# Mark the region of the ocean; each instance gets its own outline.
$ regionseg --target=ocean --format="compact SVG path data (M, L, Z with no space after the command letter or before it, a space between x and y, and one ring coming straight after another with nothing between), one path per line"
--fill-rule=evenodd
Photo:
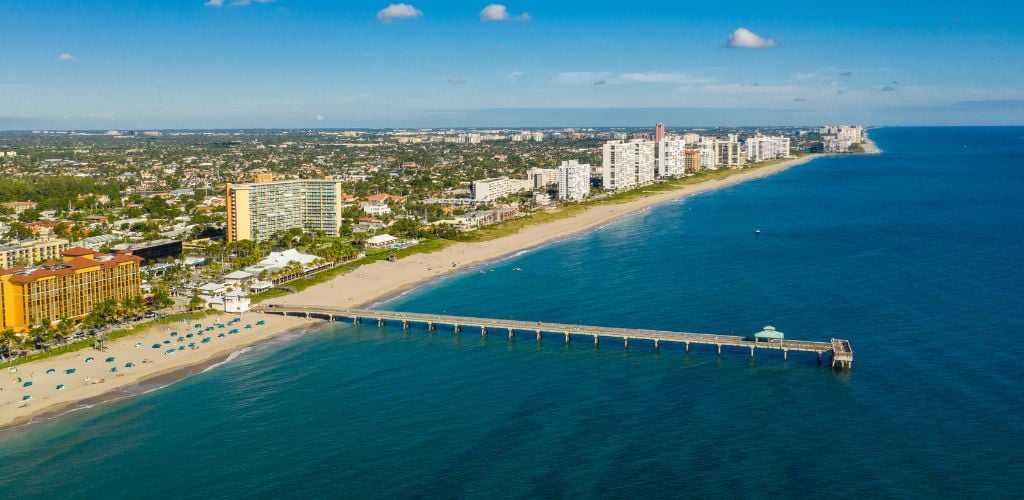
M1024 128L885 128L870 131L884 155L828 157L764 178L652 208L589 232L455 275L377 306L386 309L744 335L771 324L793 339L849 338L856 354L852 371L834 371L810 354L791 353L787 362L777 353L706 349L632 342L628 349L608 338L597 347L582 337L567 346L559 335L538 342L530 335L435 332L336 324L259 345L228 363L149 393L0 434L0 490L15 498L524 497L1001 497L1019 495L1024 457L1024 399L1019 368L1024 346L1017 338L1024 329Z

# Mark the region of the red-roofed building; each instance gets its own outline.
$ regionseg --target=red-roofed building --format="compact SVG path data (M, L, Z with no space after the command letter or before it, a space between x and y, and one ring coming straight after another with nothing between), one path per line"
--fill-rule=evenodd
M125 252L112 256L101 256L88 248L76 247L64 251L62 261L53 260L33 267L17 266L0 271L0 328L11 328L17 331L24 331L31 325L61 320L82 318L90 312L97 303L112 299L123 300L140 294L141 279L140 264L143 259Z

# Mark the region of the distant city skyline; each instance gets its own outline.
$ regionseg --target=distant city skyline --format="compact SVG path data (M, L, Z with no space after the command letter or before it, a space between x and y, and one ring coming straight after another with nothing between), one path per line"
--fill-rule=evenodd
M1018 62L1024 50L1024 10L1013 2L990 2L980 5L933 1L925 10L913 4L867 1L845 8L814 3L770 5L743 0L704 9L658 0L628 6L598 1L445 2L441 1L215 0L134 3L97 0L76 2L9 0L0 10L5 27L0 37L0 130L59 129L516 127L652 126L662 120L668 127L802 125L857 123L877 125L999 125L1024 123L1024 67Z

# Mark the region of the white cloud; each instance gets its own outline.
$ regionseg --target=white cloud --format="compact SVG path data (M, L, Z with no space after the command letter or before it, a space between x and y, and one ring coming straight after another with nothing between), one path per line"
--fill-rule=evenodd
M209 0L203 4L209 7L222 7L226 5L232 7L243 7L251 5L253 3L265 4L272 3L276 0L234 0L226 4L224 0Z
M452 85L462 85L466 83L467 83L466 80L460 77L456 76L453 76L448 78L444 81Z
M484 22L513 20L526 21L531 19L528 13L524 13L514 16L509 13L507 7L501 4L488 4L480 13L480 19Z
M78 59L73 55L69 53L60 53L58 56L58 60L63 61L74 61Z
M726 43L726 47L737 48L749 48L756 49L773 47L777 44L774 40L764 38L756 34L745 28L741 27L735 30L729 37Z
M314 120L319 121L324 121L324 116L319 114L314 117Z
M388 23L395 19L401 19L414 18L422 16L422 11L409 4L399 3L397 4L391 4L378 12L376 17L379 22Z
M618 75L617 80L624 82L649 83L683 83L687 84L702 83L707 83L713 80L709 78L697 77L682 73L646 72L640 72L638 73L626 73Z
M557 83L577 85L594 85L615 84L622 85L626 84L649 83L653 84L664 83L699 84L709 83L714 80L710 78L698 77L683 73L651 72L634 72L617 74L608 72L564 72L558 74L554 81Z
M517 81L522 78L526 76L526 73L521 71L513 71L508 74L509 78L515 81Z
M603 82L613 75L607 72L562 72L557 75L554 81L558 83L578 85L585 84L598 84L598 82Z
M791 78L798 80L804 80L815 79L821 77L830 75L835 71L835 67L828 67L812 71L800 73L793 74Z

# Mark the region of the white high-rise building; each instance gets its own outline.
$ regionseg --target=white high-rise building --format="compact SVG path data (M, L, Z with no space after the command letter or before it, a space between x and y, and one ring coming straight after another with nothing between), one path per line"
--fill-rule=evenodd
M559 169L554 169L532 168L527 171L527 177L532 183L533 190L543 188L549 185L558 183L559 177Z
M498 200L512 194L533 188L533 181L526 179L510 179L506 177L487 179L475 181L471 184L472 195L475 202L489 202Z
M472 182L472 188L473 200L477 202L488 202L500 199L512 193L510 183L507 177L480 180Z
M684 153L687 148L685 141L679 138L664 138L659 142L658 147L657 173L658 177L673 177L685 175L685 160Z
M738 167L743 164L745 159L741 153L741 145L737 134L729 134L726 141L718 140L717 144L718 162L719 166Z
M618 191L632 188L653 182L655 177L655 142L638 139L626 142L619 140L606 142L603 147L603 185L607 190Z
M718 165L718 151L717 140L715 137L705 136L701 136L700 141L695 144L697 150L700 151L701 165L702 169L717 169Z
M790 153L790 138L782 136L764 136L758 133L755 137L746 138L745 144L747 161L757 162L780 158L788 157Z
M590 178L591 166L588 164L581 164L576 160L562 161L558 169L558 195L559 199L575 201L581 201L589 196L590 188Z

